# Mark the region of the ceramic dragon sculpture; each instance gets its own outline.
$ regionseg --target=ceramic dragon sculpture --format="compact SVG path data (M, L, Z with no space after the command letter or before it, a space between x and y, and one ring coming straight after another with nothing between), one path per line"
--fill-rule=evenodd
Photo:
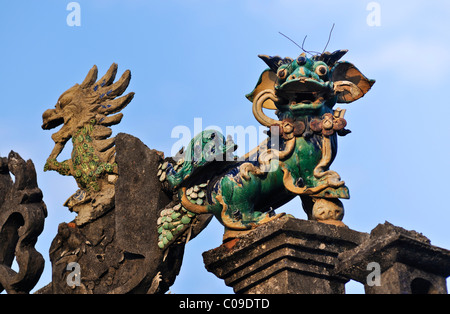
M180 204L162 211L158 224L161 248L166 248L201 214L213 214L225 227L224 240L241 236L254 228L284 214L275 215L274 210L297 196L301 198L303 207L309 219L341 226L344 212L342 202L338 199L349 199L349 191L337 172L329 169L337 153L337 135L343 136L349 133L343 110L334 108L337 103L350 103L364 96L376 81L367 78L351 63L340 60L348 50L339 50L332 53L328 52L308 57L303 53L296 59L259 55L269 68L262 73L254 90L246 96L253 104L253 114L258 122L269 128L267 139L256 148L241 158L230 158L236 146L217 131L207 130L196 136L185 151L176 158L176 164L168 162L163 163L158 174L161 181L167 181L169 186L177 191ZM263 112L263 108L275 110L278 120L270 118Z
M114 82L117 72L117 64L112 64L104 76L97 81L98 70L95 64L91 69L82 83L74 85L60 96L54 109L48 109L43 114L43 129L52 129L62 124L62 128L51 136L55 145L44 167L44 171L53 170L62 175L73 176L77 183L79 190L66 201L64 205L79 214L75 220L79 226L103 214L114 206L114 184L117 177L117 166L115 159L114 137L110 138L112 131L109 127L119 123L124 115L120 112L135 97L133 92L121 97L130 82L131 75L129 70L125 71L118 81ZM70 159L59 162L57 158L71 138L73 147Z

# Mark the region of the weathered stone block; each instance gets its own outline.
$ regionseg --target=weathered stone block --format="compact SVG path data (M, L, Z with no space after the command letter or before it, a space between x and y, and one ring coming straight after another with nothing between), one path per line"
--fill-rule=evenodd
M369 235L341 227L321 223L314 221L306 221L285 216L263 225L241 238L232 240L215 249L203 253L205 265L208 271L212 272L218 277L224 279L226 284L232 287L236 293L254 294L259 293L282 294L344 293L347 280L344 276L333 274L338 254L346 250L352 249L361 243Z
M339 263L335 273L363 283L367 294L400 294L423 293L447 293L446 279L450 274L450 251L431 245L430 240L422 235L414 231L409 231L386 222L374 228L365 242L352 250L344 252L339 255ZM368 285L367 277L374 269L367 267L369 263L378 263L380 274L379 282L375 284L371 279Z
M175 201L172 194L163 187L157 176L158 165L163 159L162 153L150 149L136 137L120 132L116 137L116 157L119 173L115 186L114 208L99 217L80 226L72 222L60 224L57 235L53 241L50 250L50 256L52 263L52 284L40 293L84 294L89 293L98 294L111 293L115 294L134 293L165 293L173 283L180 270L184 252L185 242L174 243L168 250L161 250L158 246L157 220L162 209L168 204ZM77 286L69 286L66 280L69 273L66 266L73 262L80 264L81 285ZM191 240L195 237L209 221L211 217L205 215L191 231Z
M35 248L36 242L44 227L44 220L47 215L46 206L42 199L43 195L38 186L34 164L31 160L26 161L22 159L20 155L11 150L8 157L0 157L0 293L5 289L7 293L14 294L29 293L41 276L44 266L44 260L42 256ZM19 267L18 271L11 269L14 259ZM14 175L14 182L11 175Z
M116 186L115 209L116 221L115 226L118 244L133 253L143 255L153 250L157 245L157 233L154 231L158 212L161 209L171 201L171 196L168 196L161 188L161 184L156 176L158 170L158 166L163 158L162 153L150 149L137 138L120 132L116 137L116 161L119 166L119 174Z

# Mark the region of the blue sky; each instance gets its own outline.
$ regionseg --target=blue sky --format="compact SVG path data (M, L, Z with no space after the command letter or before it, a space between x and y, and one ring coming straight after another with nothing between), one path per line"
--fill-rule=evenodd
M59 95L76 83L81 83L90 68L96 63L102 76L114 61L119 64L119 74L130 68L133 77L127 91L136 93L134 100L125 108L123 121L112 129L114 133L125 132L140 138L148 147L164 151L168 156L177 138L170 137L174 127L182 125L194 130L194 118L202 118L203 126L214 125L224 129L228 126L259 126L244 95L252 90L265 65L256 55L263 54L297 57L301 50L277 32L282 32L300 43L307 34L305 49L323 51L333 22L335 27L327 50L349 49L344 59L353 63L368 77L378 81L364 98L345 106L350 135L339 139L339 153L331 168L337 171L350 189L351 199L344 202L346 211L344 222L353 229L368 232L384 221L423 233L435 245L450 249L450 209L447 202L450 152L450 108L447 94L450 42L450 2L437 0L419 1L377 1L381 9L380 26L369 26L367 22L369 1L231 0L166 0L162 1L128 0L80 0L81 26L70 26L66 22L68 1L54 0L28 1L5 1L0 12L0 37L2 44L0 55L0 85L2 89L0 121L0 156L6 156L12 150L33 161L37 169L39 184L50 212L36 248L46 257L46 267L37 289L51 281L51 267L48 257L48 250L59 223L71 221L75 216L61 205L77 188L73 178L61 176L54 172L43 172L44 163L52 148L51 131L41 130L42 113L55 105ZM201 253L220 245L223 229L215 220L195 239L187 245L183 266L171 293L223 293L232 291L204 269ZM280 210L306 220L299 199L295 199ZM348 286L348 292L362 292L361 286L353 283ZM59 159L70 156L67 148Z

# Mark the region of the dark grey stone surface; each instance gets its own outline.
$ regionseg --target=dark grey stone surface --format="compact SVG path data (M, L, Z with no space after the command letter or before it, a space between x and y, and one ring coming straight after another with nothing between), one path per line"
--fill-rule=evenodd
M158 166L163 158L161 153L155 150L151 150L138 139L132 136L121 133L116 138L116 161L119 166L119 176L116 184L115 209L115 226L118 245L125 247L135 254L139 254L143 255L147 252L152 251L157 244L158 237L153 232L149 232L158 217L154 215L172 200L172 195L167 195L161 188L161 184L155 175L158 170Z
M177 202L176 196L159 182L157 175L158 166L163 159L163 153L150 149L137 138L127 134L121 133L116 136L116 160L118 164L119 174L115 187L115 207L100 217L82 226L77 226L73 223L60 223L57 235L53 241L50 250L53 277L51 287L47 286L40 293L91 293L95 294L112 293L116 294L133 293L164 293L173 284L182 264L185 243L181 241L172 244L168 250L163 251L158 246L157 220L162 209L168 204ZM72 261L80 264L81 286L68 286L66 280L69 273L66 268ZM191 231L192 240L208 223L211 217L205 214Z
M35 168L32 160L24 161L20 155L11 151L8 157L0 157L0 292L4 290L9 294L29 293L41 276L44 266L44 260L41 254L34 247L38 237L44 228L44 220L47 215L46 206L42 200L43 196L41 191L38 187ZM19 269L15 271L11 267L15 258Z
M363 283L367 294L399 294L422 293L447 293L446 279L450 274L450 251L431 245L430 240L416 231L409 231L386 222L371 230L370 237L359 246L349 251L344 252L339 255L339 262L336 273ZM380 272L380 285L373 284L371 279L369 285L367 278L375 269L368 267L368 263L378 263Z
M206 269L225 281L227 285L232 287L236 293L304 294L339 294L345 292L345 284L348 279L333 272L337 261L338 254L344 251L353 249L367 238L367 234L354 231L346 227L339 227L314 221L307 221L285 216L259 227L242 238L232 240L215 249L203 253Z

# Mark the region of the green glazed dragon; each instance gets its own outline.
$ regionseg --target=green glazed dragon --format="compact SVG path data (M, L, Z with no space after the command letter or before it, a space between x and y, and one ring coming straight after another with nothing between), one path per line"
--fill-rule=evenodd
M350 62L339 61L348 50L339 50L332 53L326 52L308 58L303 52L297 59L274 57L263 55L258 56L270 67L262 73L254 90L246 96L253 104L253 113L257 121L268 128L268 138L256 148L238 160L231 155L236 146L217 131L207 130L197 135L179 158L176 165L166 162L158 173L161 181L167 180L171 188L176 190L181 204L171 209L163 210L159 221L160 247L164 248L191 223L197 214L213 214L225 227L224 241L247 233L254 228L284 214L275 215L274 210L297 196L301 197L303 207L309 219L342 226L343 206L340 199L349 199L349 190L336 172L329 169L337 153L337 135L343 136L351 132L346 129L345 110L334 109L335 103L350 103L364 96L376 81L368 79ZM276 110L277 120L270 118L263 113L263 108Z

